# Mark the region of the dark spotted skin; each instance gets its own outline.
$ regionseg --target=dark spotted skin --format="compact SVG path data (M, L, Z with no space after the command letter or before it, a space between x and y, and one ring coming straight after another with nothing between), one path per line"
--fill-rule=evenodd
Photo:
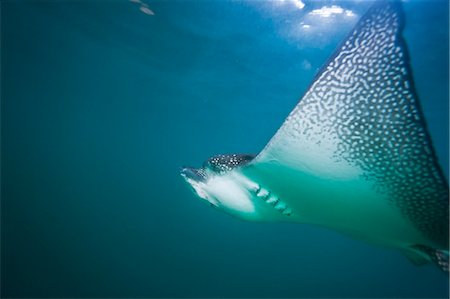
M231 154L227 155L220 155L214 156L210 158L204 163L203 167L208 168L213 171L220 174L221 173L227 172L235 168L243 166L249 163L256 156L249 154Z
M448 250L449 230L449 194L447 182L438 164L424 120L414 87L406 46L401 35L403 24L403 18L399 2L380 1L372 6L327 65L318 75L301 101L287 119L284 133L292 138L304 138L318 144L324 141L337 145L333 157L335 161L344 161L361 169L365 179L373 182L375 187L380 194L387 194L391 204L397 207L411 222L420 231L439 248Z

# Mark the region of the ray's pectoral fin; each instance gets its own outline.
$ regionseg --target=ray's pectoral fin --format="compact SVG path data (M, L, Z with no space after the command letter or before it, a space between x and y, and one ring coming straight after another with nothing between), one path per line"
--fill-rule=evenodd
M437 264L442 269L448 269L448 253L433 248L448 249L449 235L449 193L448 184L436 157L416 93L406 44L402 35L404 20L400 1L376 1L358 23L341 46L319 72L304 95L266 146L244 169L248 176L277 194L309 223L319 224L351 235L356 231L367 240L408 251L418 252L417 257L410 258L418 263L422 262L421 256ZM406 244L423 244L429 246L425 248L405 248ZM394 225L379 225L377 219Z

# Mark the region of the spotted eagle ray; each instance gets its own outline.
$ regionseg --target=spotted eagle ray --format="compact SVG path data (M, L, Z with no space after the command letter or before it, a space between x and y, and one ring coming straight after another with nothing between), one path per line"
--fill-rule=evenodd
M443 270L448 272L449 213L448 184L438 163L416 94L406 46L402 36L403 20L400 2L378 1L372 5L328 62L319 72L302 98L270 141L258 155L235 154L214 156L206 161L201 168L182 167L181 174L199 197L217 208L242 219L256 221L287 221L319 225L367 242L399 250L417 265L433 262Z

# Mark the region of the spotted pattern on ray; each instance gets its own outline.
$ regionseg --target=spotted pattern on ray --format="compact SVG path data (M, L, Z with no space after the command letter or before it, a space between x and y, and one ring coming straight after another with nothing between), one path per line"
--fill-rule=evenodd
M374 182L378 192L388 194L392 204L398 207L422 233L442 247L448 247L448 185L438 165L414 89L405 45L401 36L402 26L402 14L398 3L380 1L380 4L374 4L313 83L299 104L292 112L281 129L282 133L292 139L309 140L317 145L324 144L333 145L333 161L344 161L362 169L364 178Z
M223 173L231 170L237 167L243 166L251 161L254 157L254 155L246 154L231 154L229 155L217 155L210 158L204 163L203 167L208 168L218 173Z

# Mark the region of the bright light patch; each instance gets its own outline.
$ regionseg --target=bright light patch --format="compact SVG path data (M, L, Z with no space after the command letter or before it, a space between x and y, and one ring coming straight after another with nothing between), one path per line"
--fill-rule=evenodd
M355 14L350 10L346 10L345 12L346 16L353 17L351 16L355 16Z
M283 4L287 3L292 4L298 9L302 9L306 6L305 5L301 0L278 0L275 2L282 4Z
M354 16L355 14L350 10L345 10L341 7L336 5L331 5L333 6L325 6L319 9L312 10L309 14L327 18L334 15L344 14L347 16Z
M299 9L303 9L305 5L301 0L292 0L293 4Z

